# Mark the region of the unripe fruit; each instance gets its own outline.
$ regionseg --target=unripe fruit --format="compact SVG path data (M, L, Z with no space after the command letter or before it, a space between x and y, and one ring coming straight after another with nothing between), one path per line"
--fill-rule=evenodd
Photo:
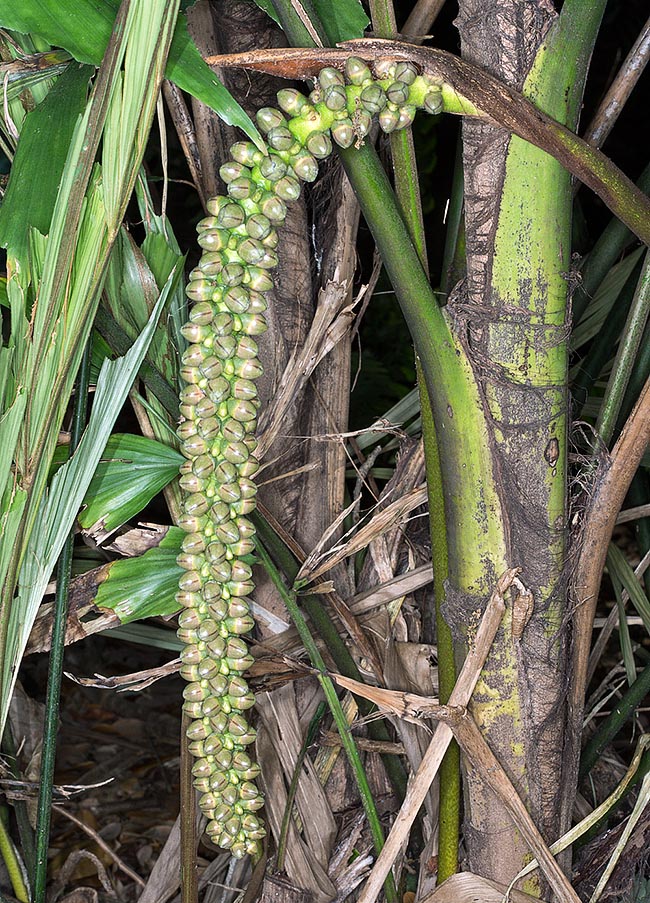
M283 89L278 92L277 97L278 103L281 109L286 113L292 116L299 114L305 105L309 105L307 99L298 91L294 89Z
M354 142L356 137L352 123L350 120L346 119L338 122L333 126L331 131L333 140L340 146L344 148L350 147Z
M344 79L343 74L333 67L326 67L320 71L318 79L321 89L325 90L329 87L335 85L340 86L344 86Z
M272 108L266 107L268 108L262 108L257 112L256 117L257 124L261 131L265 133L269 132L272 129L285 125L286 121L280 112Z
M369 68L363 60L353 57L346 59L345 68L345 75L350 84L361 86L372 79L372 75Z
M330 156L332 152L332 143L328 134L321 132L313 132L307 140L306 145L308 151L317 159L324 159Z

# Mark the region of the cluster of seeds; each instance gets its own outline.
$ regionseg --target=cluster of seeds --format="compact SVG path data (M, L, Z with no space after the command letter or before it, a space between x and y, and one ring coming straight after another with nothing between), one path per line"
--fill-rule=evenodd
M244 714L255 702L242 673L253 663L243 636L253 628L249 597L253 589L251 566L255 530L248 516L255 507L256 487L252 478L259 467L254 434L259 403L255 381L261 374L256 337L265 330L265 293L273 287L269 273L277 264L278 227L286 220L286 204L300 197L301 181L312 182L318 174L318 160L330 156L333 141L344 148L363 141L375 116L385 133L409 126L418 107L436 114L442 107L441 89L405 62L377 61L374 76L364 62L353 57L346 62L345 75L332 68L323 69L309 98L290 88L277 93L280 110L263 108L256 117L270 149L266 156L248 141L231 147L232 160L220 168L228 193L207 202L209 215L198 224L201 260L190 276L187 294L193 303L183 334L190 344L183 356L179 436L186 460L182 466L180 484L184 492L181 526L186 532L178 562L184 570L177 598L181 608L178 635L184 645L181 674L186 680L184 711L192 720L187 733L195 760L193 773L210 839L236 856L257 855L265 829L256 814L264 800L254 782L260 770L245 750L256 737Z

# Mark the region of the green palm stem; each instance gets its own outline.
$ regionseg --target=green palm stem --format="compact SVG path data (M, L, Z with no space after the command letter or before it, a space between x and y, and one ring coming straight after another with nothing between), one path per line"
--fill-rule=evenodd
M513 135L504 160L504 177L498 200L498 219L483 297L469 300L484 305L486 327L481 350L497 375L485 380L485 390L494 425L495 451L510 500L507 514L511 529L512 565L521 564L523 581L534 594L535 614L520 645L521 663L517 661L516 643L506 627L506 644L497 640L484 672L485 704L475 715L486 719L488 736L494 739L494 752L502 758L524 797L534 799L547 777L554 778L562 764L561 733L547 739L545 754L541 759L530 738L541 734L550 707L563 706L562 684L565 661L557 641L566 605L565 562L566 553L567 415L566 273L570 265L572 193L570 180L556 160ZM604 7L603 0L590 4L568 0L539 48L521 92L555 121L575 126L588 64ZM475 831L493 831L496 820L493 803L470 777L468 819ZM557 687L523 705L531 652L544 648L546 687ZM476 851L474 863L485 874L508 867L505 855L496 846ZM533 811L542 831L555 832L559 813L539 798ZM496 698L509 707L507 738L489 730ZM517 858L526 852L515 836L508 844L508 855ZM555 461L545 462L544 449L556 448ZM568 145L575 145L574 137L557 125ZM522 889L540 896L538 881ZM575 789L574 776L566 784ZM530 766L539 762L537 773Z
M634 241L634 236L627 226L616 217L612 217L580 267L581 280L572 299L573 323L579 322L598 288L607 274L620 257L625 247ZM647 194L650 190L650 164L643 171L636 184L639 189Z
M644 264L637 286L628 318L622 333L621 339L596 426L596 430L604 444L608 445L613 433L633 367L650 310L650 252L646 252Z
M448 556L443 488L437 437L431 404L419 360L416 359L421 412L432 553L434 602L435 611L439 696L442 705L448 701L456 681L456 673L452 633L442 614L442 607L445 601L445 582L448 576ZM441 764L439 778L438 884L458 871L461 796L460 751L457 743L452 740ZM425 236L418 177L411 128L389 135L396 195L401 212L423 267L428 272ZM371 0L370 5L373 28L377 37L396 38L397 30L392 0Z
M379 250L413 338L427 393L434 415L426 432L428 485L433 488L431 511L436 521L433 552L440 582L436 591L437 600L443 599L446 552L449 548L449 575L454 585L464 588L476 584L477 575L485 574L485 561L492 561L495 574L506 569L506 547L500 501L492 469L486 423L474 376L463 349L455 341L441 311L401 214L390 184L374 150L366 144L358 149L338 150ZM450 794L450 816L446 821L445 859L443 868L451 873L456 855L454 794ZM292 44L312 46L301 22L293 21L287 34ZM448 667L444 679L445 691L450 691L455 679ZM290 13L290 0L274 0L275 8ZM436 457L433 452L430 426L435 421L437 429ZM445 463L444 475L437 474L436 458ZM445 498L434 489L442 484ZM449 629L443 620L442 633ZM288 14L282 24L292 19Z
M443 473L450 579L460 587L472 584L478 574L484 574L486 561L494 561L495 572L506 570L505 539L502 527L501 504L493 473L486 422L475 378L464 349L454 336L436 298L405 225L388 179L373 149L366 145L358 149L338 149L363 211L375 239L413 339L420 362L433 412Z
M601 328L593 340L585 357L581 362L571 388L575 412L580 412L588 400L589 394L604 367L611 358L613 349L621 337L630 309L641 272L641 262L634 269L622 287Z
M371 832L376 853L379 854L384 844L384 837L382 827L361 758L333 683L327 672L326 666L298 604L296 593L285 585L283 578L262 542L258 540L256 552L268 575L279 593L296 628L313 666L331 712L353 771ZM384 886L388 903L397 903L397 894L393 878L390 874Z
M341 638L329 614L316 595L302 592L300 596L300 603L327 649L340 673L361 683L365 682L348 648ZM291 552L273 530L265 519L256 512L251 515L257 534L265 544L267 551L290 583L294 584L299 568ZM406 773L399 756L391 754L382 754L382 760L394 790L401 801L405 795L407 779ZM390 742L391 738L386 728L384 720L369 720L367 727L370 738L378 742ZM358 696L357 703L360 714L364 719L376 711L375 705Z
M72 573L74 530L70 534L62 550L57 569L56 589L46 697L42 749L41 769L37 810L36 845L36 855L33 885L33 903L45 903L47 872L47 857L49 844L53 789L61 684L62 679L69 596L69 586ZM70 454L74 453L85 428L91 357L90 343L86 344L78 374L70 439Z

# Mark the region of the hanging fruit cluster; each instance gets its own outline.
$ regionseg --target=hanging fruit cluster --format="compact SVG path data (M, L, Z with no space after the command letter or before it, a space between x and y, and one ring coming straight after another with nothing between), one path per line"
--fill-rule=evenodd
M186 532L178 562L184 570L177 598L181 607L178 635L184 645L181 674L186 680L184 711L192 720L187 733L195 760L193 773L210 839L236 856L257 855L265 829L255 813L264 803L254 781L260 770L245 750L256 737L244 714L255 702L243 675L253 661L243 637L253 626L248 595L252 592L251 557L254 550L254 528L247 516L255 507L256 487L252 479L259 467L254 434L259 403L255 381L261 374L256 337L265 330L265 293L273 287L269 273L277 264L278 227L285 221L288 203L300 197L301 181L312 182L318 174L318 160L330 156L333 141L344 148L360 143L369 132L374 116L385 133L411 125L418 107L437 114L443 106L440 86L420 75L410 63L379 60L373 74L363 61L350 57L343 73L331 68L323 69L309 98L292 89L280 90L277 101L282 111L266 107L257 113L258 128L265 134L269 152L266 156L251 143L241 142L231 147L232 160L220 168L228 194L208 201L208 215L198 225L201 260L191 274L187 294L193 305L183 333L190 344L182 358L179 440L187 461L182 465L180 483L184 493L181 526Z

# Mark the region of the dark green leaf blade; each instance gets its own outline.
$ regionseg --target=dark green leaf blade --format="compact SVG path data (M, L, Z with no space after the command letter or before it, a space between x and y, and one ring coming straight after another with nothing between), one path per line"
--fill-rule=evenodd
M358 0L313 0L314 7L324 27L331 44L362 37L370 22ZM268 14L276 23L281 24L271 0L255 0L258 6Z
M200 55L198 49L189 36L186 17L180 14L169 53L166 76L183 90L188 92L216 111L223 121L241 129L263 150L265 146L257 129L243 109L222 84Z
M142 436L129 434L112 434L88 488L83 509L78 518L80 525L99 541L138 513L177 475L179 467L184 459L178 452L156 441Z
M88 84L92 71L89 67L71 64L59 78L45 99L26 118L16 152L5 197L0 210L0 245L9 250L10 255L26 262L29 230L32 226L44 235L48 234L57 193L75 125L85 107Z
M324 26L331 43L335 44L344 41L362 37L370 22L358 0L313 0L317 12Z
M175 597L178 590L178 581L184 572L176 563L184 533L180 528L171 527L158 546L137 557L115 561L107 567L107 577L99 587L94 602L97 607L113 610L123 624L148 617L170 615L180 609Z

